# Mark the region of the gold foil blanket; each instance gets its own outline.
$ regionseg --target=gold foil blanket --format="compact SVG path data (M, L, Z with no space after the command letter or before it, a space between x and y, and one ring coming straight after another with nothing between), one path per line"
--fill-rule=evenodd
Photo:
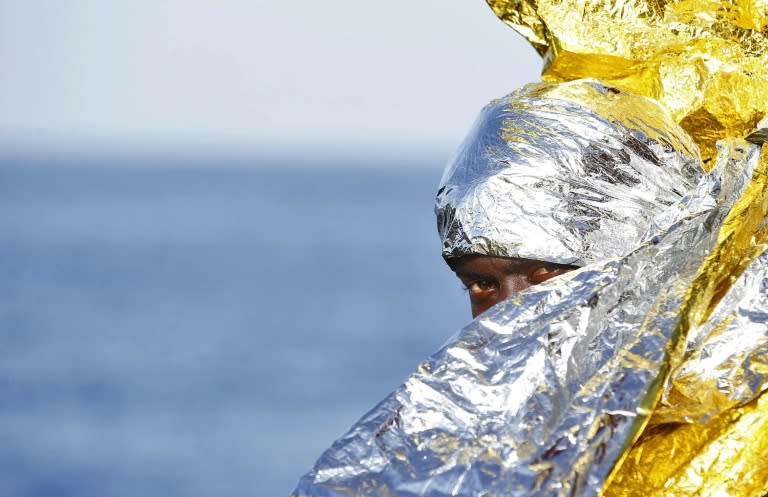
M486 0L496 15L525 37L545 59L543 78L549 81L567 81L583 78L594 78L653 98L663 104L700 145L705 162L715 157L715 142L726 137L742 137L753 131L768 109L768 3L761 0L682 0L678 1L650 0Z

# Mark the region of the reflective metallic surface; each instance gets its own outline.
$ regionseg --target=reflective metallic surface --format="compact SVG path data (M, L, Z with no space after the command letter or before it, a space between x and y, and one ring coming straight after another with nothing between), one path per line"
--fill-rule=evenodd
M559 263L583 265L610 257L623 255L636 246L658 216L693 187L700 176L698 150L687 135L656 102L588 80L561 84L531 84L486 106L466 139L446 169L437 195L436 210L444 258L473 254L518 257Z
M672 371L659 407L649 422L649 427L615 470L613 480L604 494L610 496L662 496L719 495L760 497L768 493L768 400L766 396L766 313L768 297L765 280L768 242L768 155L764 144L760 153L740 140L730 140L721 144L721 166L742 169L742 165L757 163L754 173L744 192L720 227L717 246L704 262L696 279L690 287L688 297L679 310L682 326L688 329L684 353L672 361ZM752 169L745 167L742 177Z
M768 3L761 0L730 1L652 0L630 0L619 2L608 0L486 0L496 15L525 37L545 59L543 78L550 81L568 81L589 76L658 100L700 145L704 159L714 158L716 140L730 136L745 136L768 111Z
M607 497L646 497L653 496L676 497L704 496L709 497L731 496L762 497L768 493L768 436L768 392L763 392L757 399L745 405L725 411L706 423L681 424L664 424L651 427L629 454L619 473L603 495Z
M705 323L690 330L687 339L685 357L673 370L660 403L654 413L653 423L684 422L705 422L731 407L748 403L757 397L768 385L768 251L764 253L745 270L731 289L719 303L710 317Z
M731 297L745 307L762 300L750 289L749 276L731 289L731 282L746 266L749 275L763 262L752 263L761 242L762 219L768 211L764 165L759 160L759 147L740 140L724 145L718 167L687 195L658 216L665 226L625 256L598 262L525 291L483 313L427 361L402 386L358 422L321 457L313 470L302 479L293 495L324 496L465 496L601 495L612 478L617 495L637 495L653 488L645 477L646 462L668 459L670 447L652 443L671 439L652 435L678 425L658 424L643 432L666 384L665 399L671 399L678 373L702 359L690 350L710 318L719 319L718 309ZM695 439L680 429L679 447L691 456L678 469L690 477L682 495L697 495L709 482L699 472L717 467L726 482L745 475L733 469L762 466L726 464L744 455L740 444L764 423L761 400L740 407L742 424L733 423L732 411L709 412L717 426ZM710 464L713 446L731 455L720 464ZM757 457L763 457L761 442L753 442ZM751 182L752 168L760 166ZM747 393L738 402L752 400Z
M528 86L487 106L444 174L435 206L445 259L471 254L518 257L584 266L512 296L476 318L332 446L300 482L294 496L473 496L760 497L768 493L768 136L768 77L768 2L562 0L487 0L497 15L525 36L545 58L544 83Z

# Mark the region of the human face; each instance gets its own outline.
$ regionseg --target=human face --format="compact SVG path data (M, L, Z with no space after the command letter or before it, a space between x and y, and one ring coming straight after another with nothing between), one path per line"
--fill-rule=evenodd
M451 266L469 293L471 308L473 317L477 316L497 303L524 289L575 269L577 266L557 264L530 259L498 257L478 255L471 255L458 258L451 262Z

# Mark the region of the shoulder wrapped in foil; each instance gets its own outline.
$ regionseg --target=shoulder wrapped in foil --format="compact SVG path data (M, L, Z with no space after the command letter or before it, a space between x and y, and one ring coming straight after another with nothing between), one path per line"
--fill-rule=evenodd
M768 491L768 437L754 435L768 426L768 328L766 321L768 179L768 157L759 145L735 138L722 143L717 164L708 174L696 170L696 149L658 105L589 80L557 88L551 85L530 87L488 106L443 178L437 204L445 257L474 253L580 263L582 268L521 292L480 315L424 363L392 394L375 407L327 450L292 495L319 497L355 496L406 497L468 496L729 495L759 496Z

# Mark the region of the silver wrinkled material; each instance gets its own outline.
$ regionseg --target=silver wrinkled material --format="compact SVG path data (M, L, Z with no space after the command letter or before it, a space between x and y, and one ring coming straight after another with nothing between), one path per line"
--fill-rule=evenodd
M658 215L693 187L700 175L697 149L688 136L655 101L603 85L597 81L583 80L561 84L541 83L531 84L485 107L443 175L436 201L436 210L443 255L446 259L472 254L525 258L580 266L610 257L623 255L635 247ZM599 109L586 108L585 102L600 101Z
M750 402L768 387L768 252L764 252L743 273L730 291L718 305L710 319L702 326L692 329L688 336L684 361L674 368L669 378L660 404L654 412L653 423L688 422L705 422L729 408Z
M757 147L741 142L723 148L718 167L694 190L660 216L679 216L626 256L595 263L517 294L477 318L427 361L399 388L365 416L321 457L312 471L301 480L293 495L318 497L357 496L405 497L472 496L599 496L611 469L646 423L669 366L669 354L679 339L678 313L686 289L715 242L719 226L744 187L755 164ZM766 305L754 291L734 291L728 295L748 307L751 297ZM698 361L689 353L688 362Z
M661 401L654 413L652 424L683 422L705 422L729 408L750 402L768 387L768 250L753 261L739 277L705 323L690 330L686 340L684 357L674 367L667 380ZM724 140L719 146L726 149L731 162L724 162L721 167L739 168L743 164L755 164L761 149L738 140ZM730 187L741 189L748 178L743 174L737 176L735 169L732 174L740 181ZM756 134L765 133L766 129L761 129Z

